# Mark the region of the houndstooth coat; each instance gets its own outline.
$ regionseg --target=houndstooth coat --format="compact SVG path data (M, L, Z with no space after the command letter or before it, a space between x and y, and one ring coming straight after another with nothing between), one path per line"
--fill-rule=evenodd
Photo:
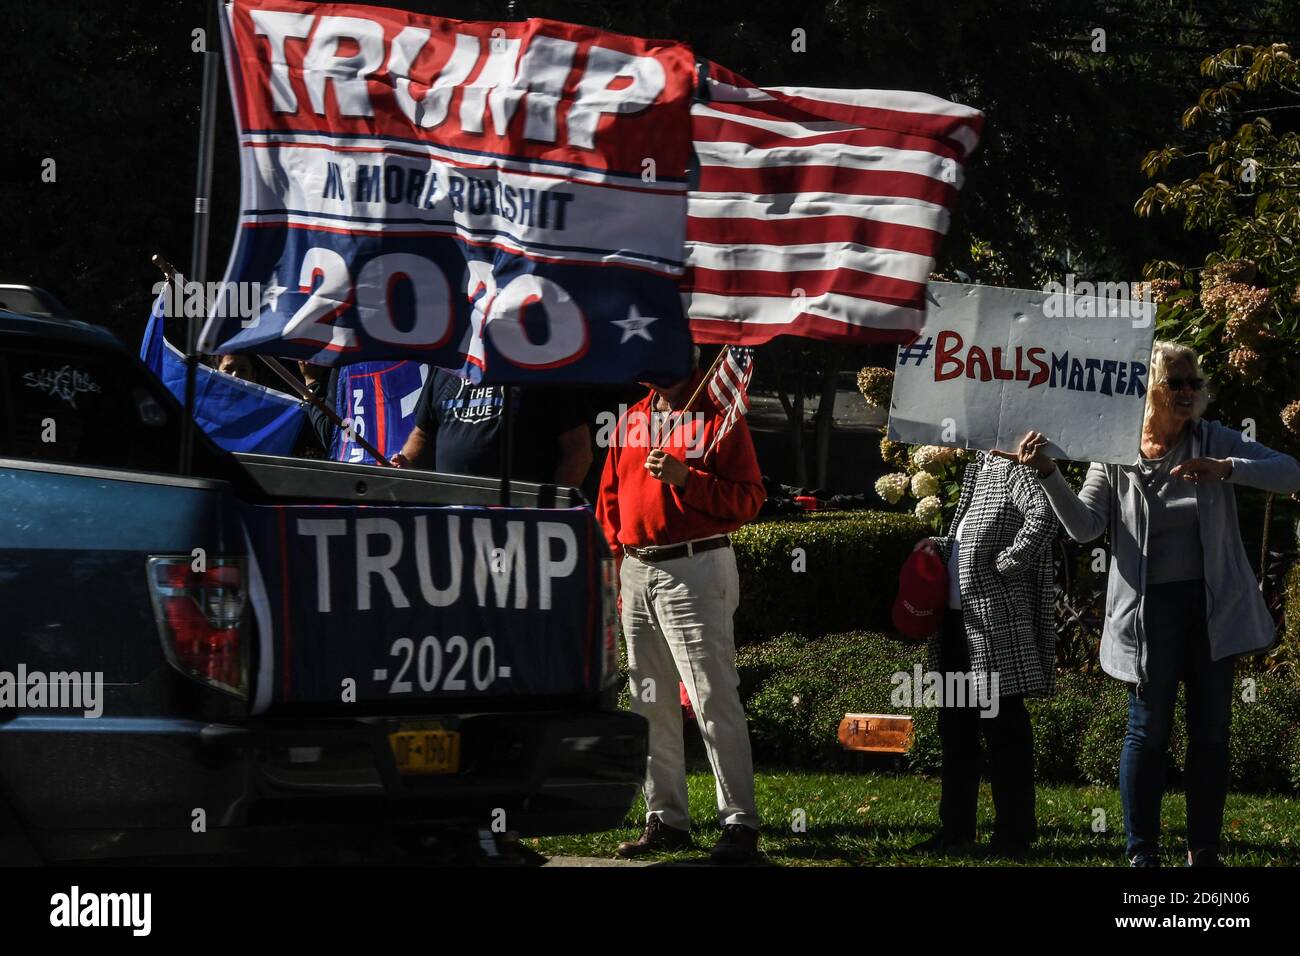
M1027 466L981 452L965 469L959 503L946 535L934 539L946 564L949 559L956 529L968 509L972 509L959 552L959 580L963 617L973 672L999 675L999 695L1051 696L1055 689L1055 631L1052 548L1060 526L1037 478ZM939 638L937 634L928 645L930 670L939 671Z

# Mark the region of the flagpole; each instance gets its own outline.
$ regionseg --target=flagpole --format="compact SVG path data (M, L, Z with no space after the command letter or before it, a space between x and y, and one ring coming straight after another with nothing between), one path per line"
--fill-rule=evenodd
M219 0L210 0L204 49L199 140L191 255L191 278L203 291L203 303L207 305L206 286L209 228L209 215L219 74L221 69ZM198 355L196 349L198 330L195 316L189 316L186 323L185 346L185 415L183 420L179 469L182 476L191 475L195 424L194 411Z
M719 352L683 408L679 412L661 442L652 446L657 449L664 446L684 417L686 413L693 405L709 381L712 375L731 346L724 346Z
M351 429L349 425L342 420L335 410L313 393L304 385L276 358L264 355L257 355L263 364L273 372L303 399L322 412L338 428L344 432L346 437L369 453L375 460L376 464L387 467L393 466L384 454L360 434Z
M513 438L514 434L513 387L508 384L502 387L503 399L500 444L500 506L509 506L511 502L511 487L513 464Z

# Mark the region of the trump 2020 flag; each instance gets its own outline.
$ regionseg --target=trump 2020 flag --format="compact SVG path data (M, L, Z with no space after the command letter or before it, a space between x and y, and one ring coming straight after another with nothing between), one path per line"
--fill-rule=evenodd
M312 4L281 0L234 0L223 13L229 76L241 147L242 210L226 281L261 284L255 316L213 315L198 344L203 352L264 352L329 365L404 358L452 369L478 381L599 383L680 380L689 370L691 344L681 300L694 57L683 43L639 39L556 21L464 22L357 4Z
M272 455L287 455L292 452L307 417L301 401L257 384L245 381L200 364L196 368L194 419L220 447L233 452L249 452ZM185 363L183 354L165 340L163 298L155 302L142 342L140 357L183 406L185 400Z
M699 100L692 108L692 131L700 178L688 196L687 270L681 286L695 341L754 345L783 334L846 342L908 342L916 336L925 318L925 287L962 180L964 165L978 141L984 117L979 111L926 94L895 91L759 87L717 64L701 64Z
M356 463L375 464L373 457L356 440L357 436L367 439L390 459L401 450L415 424L418 400L430 371L428 366L413 362L387 362L356 363L338 368L334 400L335 412L351 426L348 430L335 429L330 455L333 460Z

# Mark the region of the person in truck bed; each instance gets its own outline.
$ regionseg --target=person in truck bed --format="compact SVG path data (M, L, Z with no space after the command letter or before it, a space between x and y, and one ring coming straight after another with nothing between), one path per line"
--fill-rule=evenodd
M249 356L240 354L225 354L217 357L217 369L224 373L245 381L256 382L252 360Z
M420 467L445 473L499 477L505 387L497 385L475 385L444 369L433 368L418 399L416 422L400 453L393 457L393 464L402 467ZM515 386L511 391L514 400L513 477L520 480L580 487L593 460L588 409L575 390L559 387Z
M757 856L759 832L750 744L735 662L733 615L740 599L737 567L728 534L755 517L766 496L750 434L742 417L716 446L712 445L723 418L705 389L690 409L685 408L702 377L698 369L688 378L668 388L656 388L623 415L610 446L597 498L597 514L620 568L622 624L628 650L632 709L649 721L649 756L644 790L647 806L646 824L640 839L619 845L619 855L630 856L691 846L681 708L675 686L680 679L688 691L716 781L718 814L723 833L712 853L716 863L748 862ZM674 429L643 427L657 413L676 423Z
M505 388L474 385L446 369L432 368L418 399L415 425L391 463L398 467L486 477L499 477ZM517 480L581 488L593 462L590 425L591 411L580 390L566 387L517 386L512 390L514 415L512 477ZM310 391L329 404L338 388L338 370L299 362L299 368ZM328 458L337 428L325 413L309 406L307 413L316 439Z

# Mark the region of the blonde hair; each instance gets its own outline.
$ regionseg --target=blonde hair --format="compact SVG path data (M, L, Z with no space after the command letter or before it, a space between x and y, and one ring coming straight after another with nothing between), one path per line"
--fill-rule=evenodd
M1204 378L1197 354L1193 349L1187 346L1166 341L1158 340L1153 343L1148 380L1147 398L1144 421L1149 421L1157 411L1154 399L1157 387L1162 388L1167 378L1167 370L1170 365L1182 359L1192 366L1194 376ZM1193 393L1193 419L1199 419L1208 407L1209 398L1208 389L1204 388Z

